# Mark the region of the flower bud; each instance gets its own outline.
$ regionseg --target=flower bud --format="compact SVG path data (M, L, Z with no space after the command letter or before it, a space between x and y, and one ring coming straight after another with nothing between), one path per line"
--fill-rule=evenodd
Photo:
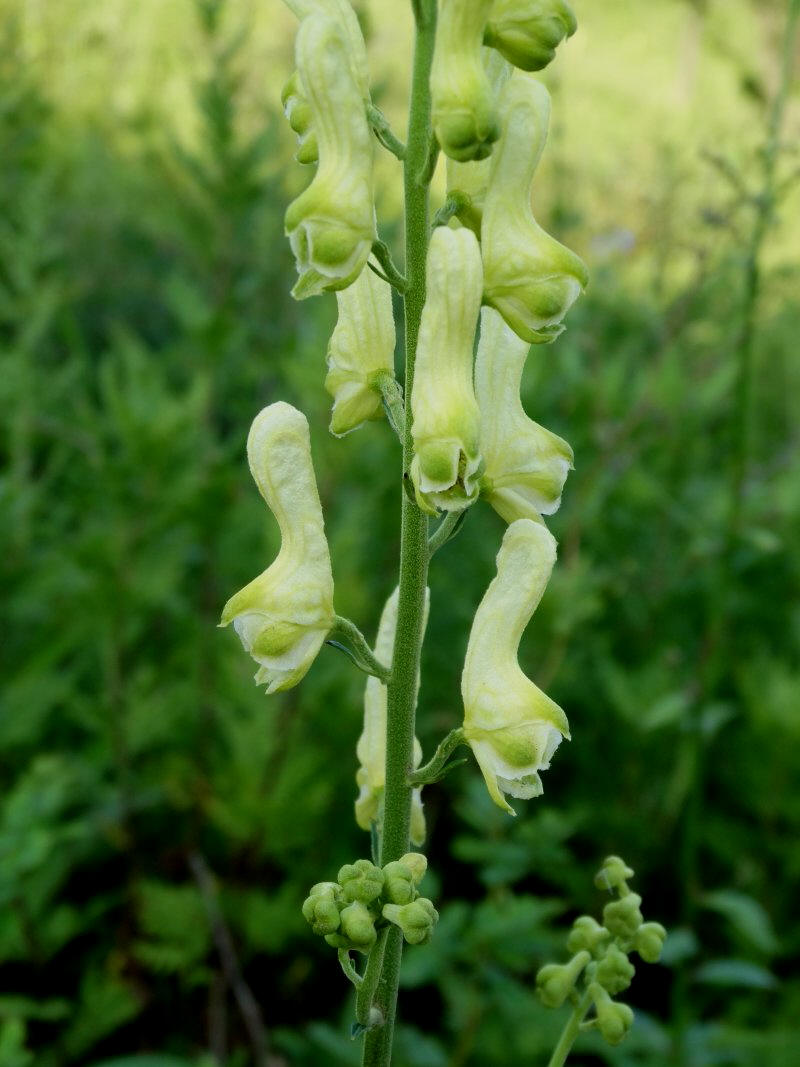
M387 902L397 905L404 905L410 903L417 895L411 870L401 861L395 861L386 865L383 869L385 880L383 895Z
M406 941L410 944L424 944L431 938L433 928L438 920L438 913L430 900L426 898L420 897L414 901L405 905L387 904L383 908L383 917L400 928Z
M311 110L302 88L297 70L295 71L286 83L282 91L281 98L285 114L291 128L297 135L299 145L295 157L300 164L310 164L318 161L318 148L316 136L313 129Z
M524 675L517 661L519 640L544 591L556 557L556 541L543 525L521 518L507 527L497 559L497 576L492 580L476 612L469 638L461 684L465 710L464 736L472 748L494 803L514 815L503 794L526 799L542 794L539 772L549 766L550 760L562 737L570 737L565 712Z
M371 824L379 822L385 784L387 701L387 687L373 675L366 680L364 699L364 725L357 744L356 753L360 763L356 778L360 791L355 803L356 822L362 829L370 830ZM374 650L377 659L388 667L391 662L396 631L399 590L395 589L383 609ZM421 797L421 788L412 790L411 841L420 846L425 840L425 822ZM414 768L422 762L422 752L419 741L414 738ZM426 590L423 631L427 624L430 591Z
M390 286L369 269L364 269L352 285L336 293L338 308L338 320L329 343L327 357L328 371L324 387L334 399L330 427L331 433L341 436L355 429L368 420L380 418L383 412L380 388L375 383L380 372L394 372L395 331Z
M339 901L341 897L341 891L338 884L329 882L324 882L313 885L302 907L302 913L304 917L310 924L314 933L320 935L331 935L340 927Z
M609 931L598 923L593 917L586 915L581 915L574 923L567 941L567 950L573 953L584 949L595 954L604 941L610 937Z
M635 968L630 962L626 954L620 950L617 946L612 944L607 949L605 954L596 966L595 977L596 981L612 995L616 995L629 987L635 973Z
M417 852L405 853L401 858L399 862L405 866L411 873L414 887L417 888L423 879L427 869L427 858L422 854Z
M528 71L541 70L554 59L556 49L563 39L571 36L578 27L574 12L566 0L494 0L486 27L484 43L499 50L506 59L516 67Z
M536 991L545 1007L556 1008L561 1006L568 997L581 973L591 958L588 951L583 950L574 955L572 959L563 965L547 964L539 970L536 980Z
M612 1001L608 993L599 983L594 982L589 985L589 990L595 1005L598 1027L604 1039L611 1045L618 1045L628 1033L633 1021L633 1011L629 1006Z
M281 535L281 549L270 567L227 601L222 613L221 627L232 623L246 650L260 666L255 678L257 683L266 683L268 694L293 687L305 676L333 624L333 576L311 456L308 422L302 413L286 403L278 402L263 409L253 422L247 441L248 464L262 496L277 519Z
M498 138L499 130L490 84L481 60L481 49L486 23L492 0L440 0L434 53L430 79L433 127L439 144L446 155L460 161L483 159L490 154L492 142Z
M481 246L484 270L484 301L497 309L518 336L532 343L548 343L563 331L562 319L588 282L586 266L576 255L549 235L538 225L532 211L531 190L534 173L545 144L550 108L549 95L543 85L532 77L515 73L503 91L500 102L502 134L493 154L490 181L485 199L481 229Z
M620 899L606 904L603 910L603 922L612 935L621 939L628 939L633 938L644 920L640 909L641 897L635 893L630 893Z
M367 120L364 101L348 60L348 42L339 22L324 15L313 15L303 20L297 36L296 54L299 77L310 111L310 121L318 138L319 166L311 184L289 205L284 222L300 275L292 294L299 300L326 290L345 289L364 269L376 235L373 199L373 141Z
M384 885L384 875L382 871L367 859L361 859L352 864L347 864L341 867L337 876L337 880L342 889L342 895L344 900L349 902L356 901L366 905L370 904L380 896Z
M594 878L594 883L597 888L604 890L617 889L622 897L629 892L627 880L634 876L634 872L620 857L612 855L605 858L601 867Z
M634 946L641 959L648 963L656 963L660 958L667 931L659 922L645 922L638 930L635 935Z
M341 927L339 932L327 936L325 940L333 947L368 953L376 941L377 937L373 918L365 904L359 901L355 901L342 909L340 916Z
M414 454L410 471L419 506L432 514L436 509L461 510L474 501L478 492L481 463L479 413L473 385L473 341L480 308L482 287L481 256L477 240L471 230L438 227L431 238L427 261L427 298L422 312L411 401Z
M528 518L538 522L541 514L550 515L558 509L565 480L572 466L573 452L566 441L528 418L521 404L520 389L523 370L530 345L519 338L494 309L485 306L481 313L481 331L475 367L475 386L481 419L481 450L485 464L481 487L492 507L509 523L521 518Z

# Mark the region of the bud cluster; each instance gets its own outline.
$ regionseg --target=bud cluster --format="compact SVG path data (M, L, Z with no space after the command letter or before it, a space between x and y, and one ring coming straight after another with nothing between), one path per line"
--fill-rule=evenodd
M322 882L313 886L302 908L303 914L315 933L323 936L329 945L340 950L368 953L376 942L380 930L390 924L398 926L408 944L422 944L429 940L438 918L438 913L430 900L419 895L418 887L427 869L427 861L421 853L407 853L398 860L387 864L381 869L365 858L343 866L338 873L336 882Z
M566 964L546 964L538 972L536 982L538 995L545 1006L558 1009L567 999L575 1001L584 1014L593 1005L594 1014L583 1027L596 1027L609 1044L617 1046L625 1037L633 1022L633 1011L627 1004L614 999L630 987L636 969L628 957L634 950L645 963L658 963L666 933L665 927L656 922L645 922L641 910L641 897L629 889L627 883L634 873L618 856L608 856L595 877L597 887L616 893L616 898L604 906L601 924L587 914L575 920L567 940L567 950L573 955ZM583 998L576 991L582 984Z

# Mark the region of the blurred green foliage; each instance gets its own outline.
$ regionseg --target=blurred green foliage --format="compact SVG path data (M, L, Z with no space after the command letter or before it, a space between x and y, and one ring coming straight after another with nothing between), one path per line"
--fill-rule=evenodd
M37 6L7 0L0 7L0 565L4 626L0 660L0 1067L243 1067L261 1064L357 1064L359 1048L347 1037L352 1013L335 959L310 933L298 910L309 886L369 849L352 816L362 682L344 658L326 649L300 688L266 701L234 636L214 629L222 602L270 560L277 539L245 468L244 439L256 410L280 396L307 411L337 579L337 608L371 633L396 575L398 490L387 475L398 458L385 426L374 424L339 442L329 438L322 374L332 301L294 307L287 296L293 269L281 230L288 183L298 182L272 102L253 108L255 67L246 7L201 0L181 13L194 63L190 90L172 122L154 81L150 108L115 117L82 111L61 66L25 52L37 35ZM797 1062L800 981L790 966L800 947L796 902L800 877L800 557L798 263L785 253L789 206L767 241L741 517L730 527L741 416L736 399L737 361L746 306L745 264L754 206L738 186L759 190L759 159L783 6L661 3L625 32L648 34L648 19L683 19L728 77L745 123L734 155L710 166L669 130L653 143L664 165L660 185L602 208L617 224L600 232L578 190L609 181L607 147L621 132L599 122L579 159L567 78L562 133L554 132L547 210L582 251L594 233L592 285L557 344L530 357L523 396L529 413L572 441L577 463L554 526L562 558L521 651L529 672L568 710L574 735L546 776L545 795L510 820L492 806L472 766L426 791L431 869L424 891L440 903L441 922L431 945L406 952L397 1067L544 1064L562 1020L535 1001L532 979L577 912L598 910L591 876L602 854L621 851L636 870L649 913L671 928L663 966L643 969L631 990L638 1017L629 1041L613 1051L581 1038L575 1064L789 1067ZM502 524L481 505L435 562L419 731L426 752L459 720L458 679L470 618L492 571ZM69 1L76 65L122 59L121 43L80 37L80 5ZM620 4L589 14L588 50L620 29ZM790 111L781 181L796 167L797 111ZM761 27L765 60L727 31ZM149 53L152 71L175 30L173 9ZM248 988L260 1007L254 1028L240 1002ZM195 875L200 862L215 872L214 892ZM629 99L643 71L628 71ZM665 93L650 81L643 102Z

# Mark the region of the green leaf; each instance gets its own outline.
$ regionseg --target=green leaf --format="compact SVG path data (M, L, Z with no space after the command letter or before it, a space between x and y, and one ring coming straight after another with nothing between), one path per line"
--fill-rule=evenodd
M767 990L776 988L779 983L773 974L765 968L749 961L736 959L721 959L709 961L698 968L694 973L695 982L712 985Z
M724 916L731 924L738 935L754 948L768 955L774 955L780 947L768 914L761 904L754 898L746 894L733 890L718 890L703 895L700 902L703 906Z

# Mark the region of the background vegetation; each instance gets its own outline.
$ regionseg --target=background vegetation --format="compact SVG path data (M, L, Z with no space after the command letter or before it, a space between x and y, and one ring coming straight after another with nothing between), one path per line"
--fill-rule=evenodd
M385 472L398 461L394 442L379 423L338 442L328 436L322 369L334 298L293 306L281 213L302 175L275 104L291 63L291 20L277 0L0 1L0 574L4 623L0 662L0 1067L231 1067L357 1063L346 990L333 954L311 935L298 910L308 886L368 849L352 818L362 679L328 649L299 689L266 700L234 635L214 629L222 603L272 557L277 539L245 468L244 441L253 414L279 396L308 412L337 582L337 608L373 633L382 602L395 583L398 495ZM473 766L426 790L432 897L444 903L434 943L407 953L397 1067L541 1066L561 1020L540 1008L531 989L536 968L559 951L571 916L600 904L590 876L605 852L621 852L636 869L647 912L671 928L663 966L643 968L631 991L638 1018L628 1042L613 1052L584 1038L575 1064L790 1067L798 1062L800 979L791 962L800 949L800 573L798 191L798 94L790 91L774 180L765 187L770 106L779 87L786 5L780 0L652 0L648 4L576 2L581 28L548 75L556 119L536 207L543 222L591 261L592 283L559 342L530 356L524 388L527 411L573 443L577 461L555 527L561 562L522 648L527 669L568 711L574 734L546 776L546 793L512 821L492 807ZM471 614L490 576L503 525L482 505L435 562L419 732L426 752L459 720L458 678ZM401 3L363 2L380 104L401 125L411 19ZM395 239L399 191L387 159L381 208L387 238Z

